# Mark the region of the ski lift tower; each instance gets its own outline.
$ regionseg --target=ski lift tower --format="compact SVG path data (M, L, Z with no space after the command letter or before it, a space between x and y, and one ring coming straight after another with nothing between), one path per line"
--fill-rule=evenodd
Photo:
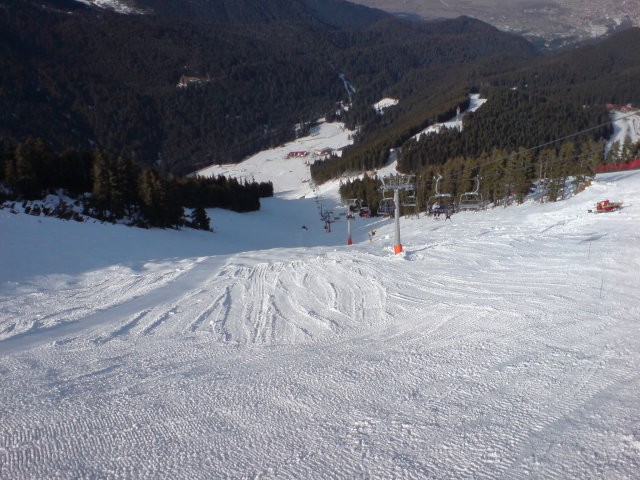
M394 253L399 255L403 250L400 238L400 225L399 221L400 217L400 191L410 191L414 190L415 175L396 174L387 176L382 179L382 185L383 193L388 190L393 190L394 194L395 214L395 234Z

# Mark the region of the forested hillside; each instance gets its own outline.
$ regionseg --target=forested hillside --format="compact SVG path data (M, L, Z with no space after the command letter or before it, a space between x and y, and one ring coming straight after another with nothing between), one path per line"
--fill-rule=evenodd
M535 53L527 42L466 18L428 25L405 22L362 7L354 9L345 2L334 2L343 19L337 26L325 2L291 1L291 9L280 9L282 2L225 2L227 17L207 17L206 2L177 3L146 0L145 6L154 5L161 13L144 15L121 15L64 1L42 2L0 0L0 58L5 72L0 78L0 137L21 142L30 135L48 140L55 149L99 147L115 154L133 156L142 164L154 164L166 171L185 173L210 163L238 161L250 153L291 138L321 116L335 114L337 101L348 101L340 75L344 74L357 91L347 122L364 124L363 132L386 127L371 116L369 105L388 91L415 105L415 122L425 122L424 108L438 98L451 98L450 81L456 69L482 63L490 73L502 70L515 59L531 58ZM251 5L260 15L241 17ZM183 74L189 79L183 89L177 86ZM238 24L238 17L249 19Z
M271 0L256 2L256 0L194 0L178 2L173 0L136 0L135 5L147 14L161 16L171 19L179 19L191 22L225 25L234 24L249 24L291 21L298 23L319 23L342 28L364 28L384 18L388 18L389 14L379 10L358 5L341 0Z
M184 177L165 175L150 167L142 167L131 157L114 157L103 150L83 151L68 149L61 153L54 151L43 139L29 138L15 145L5 141L0 144L0 206L12 209L16 202L22 203L25 208L29 200L41 200L51 193L59 197L56 207L48 210L38 202L25 213L51 215L67 219L84 220L79 211L65 201L64 197L81 209L83 215L111 222L118 222L145 227L179 227L184 225L209 230L209 220L204 208L223 208L241 212L254 211L260 209L260 198L273 196L273 187L272 183L242 182L221 176L216 178ZM193 218L185 218L183 207L193 208Z
M410 113L402 112L402 103L383 116L376 115L370 108L363 107L363 111L368 112L369 123L391 124L393 115L393 127L384 129L365 128L365 133L353 147L340 159L315 167L314 172L319 182L346 171L380 167L386 159L386 151L391 147L404 148L399 165L401 170L411 172L429 164L441 164L449 159L460 156L477 156L497 148L513 151L553 140L583 129L609 122L604 104L637 102L640 97L640 87L637 81L640 75L640 52L627 46L640 43L640 29L629 29L595 46L590 46L552 57L528 60L525 64L511 64L511 70L495 74L478 69L458 68L448 83L452 86L467 86L458 90L449 89L449 98L443 96L441 103L433 102L413 115L410 109L416 105L404 106ZM477 91L490 100L480 111L465 117L464 132L450 131L414 142L410 139L427 125L454 117L456 104L464 107L465 95L472 90ZM605 138L612 132L609 124L590 132L588 136L596 140Z
M400 171L417 174L421 191L427 196L435 194L435 176L442 174L440 192L448 192L455 198L473 188L475 176L483 177L481 192L489 202L522 200L536 179L543 178L546 189L542 199L552 201L563 196L564 180L575 175L576 189L594 175L597 163L617 161L615 155L604 159L604 143L613 131L605 104L640 104L640 51L628 47L640 43L640 28L622 32L598 44L551 57L533 59L508 72L485 76L479 84L467 76L469 88L438 108L424 124L406 122L404 130L399 122L375 136L365 136L340 157L314 166L313 171L319 181L349 171L378 168L384 164L390 147L401 149L398 165ZM427 124L454 118L456 104L465 107L463 96L472 91L478 91L487 101L479 110L464 117L462 131L452 129L414 139L414 135ZM346 184L342 193L347 197L363 197L375 208L380 199L379 184L373 178ZM623 162L638 154L640 145L625 145ZM386 121L387 113L377 121ZM399 115L395 107L389 111Z

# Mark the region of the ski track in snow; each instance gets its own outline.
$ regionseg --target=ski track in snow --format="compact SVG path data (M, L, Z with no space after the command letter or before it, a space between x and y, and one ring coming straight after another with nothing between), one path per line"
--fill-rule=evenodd
M50 277L13 288L1 297L0 386L0 478L348 478L636 478L640 467L640 412L637 395L640 384L640 258L635 252L639 235L640 174L612 175L567 202L456 214L450 223L426 218L402 220L405 252L397 257L390 253L392 225L380 225L374 241L349 247L256 251L154 264L141 271L119 267L63 278ZM624 197L628 207L610 215L586 214L586 210L604 193Z

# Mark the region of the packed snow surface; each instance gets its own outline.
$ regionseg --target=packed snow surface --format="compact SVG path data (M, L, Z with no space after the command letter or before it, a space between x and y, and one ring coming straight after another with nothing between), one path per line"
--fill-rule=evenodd
M214 232L135 229L117 225L72 222L0 212L0 478L558 478L636 478L640 469L640 255L640 171L600 175L591 187L566 201L460 213L446 221L426 217L401 219L403 254L392 255L393 227L389 220L355 218L353 225L354 246L346 246L346 220L335 221L329 234L320 222L318 193L299 200L306 186L295 166L305 159L279 157L266 163L275 184L293 170L274 199L263 199L261 211L243 215L211 209ZM625 201L623 210L603 215L587 212L603 198ZM331 184L323 196L327 208L338 184Z

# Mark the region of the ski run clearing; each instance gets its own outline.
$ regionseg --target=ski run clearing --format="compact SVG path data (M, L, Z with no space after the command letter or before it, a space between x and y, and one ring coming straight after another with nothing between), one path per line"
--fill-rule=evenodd
M461 131L463 127L463 119L466 113L470 112L474 112L484 104L488 100L481 98L479 94L469 94L470 102L469 107L467 111L461 112L448 121L441 123L435 123L412 137L417 140L421 140L425 136L438 133L444 129L456 129Z
M449 222L426 217L401 219L403 254L393 255L393 225L389 220L356 218L353 223L354 246L347 246L344 217L327 234L317 212L320 204L337 212L337 182L317 188L310 185L305 158L285 158L288 152L349 143L339 125L324 124L313 136L236 166L252 177L260 172L250 165L262 162L262 172L275 181L277 197L262 200L262 211L246 214L209 210L215 232L134 229L118 225L70 222L0 211L0 478L253 478L634 479L640 470L640 171L600 175L586 191L558 203L536 203L455 214ZM604 198L625 201L623 210L604 214L587 213ZM311 144L326 133L326 144Z

